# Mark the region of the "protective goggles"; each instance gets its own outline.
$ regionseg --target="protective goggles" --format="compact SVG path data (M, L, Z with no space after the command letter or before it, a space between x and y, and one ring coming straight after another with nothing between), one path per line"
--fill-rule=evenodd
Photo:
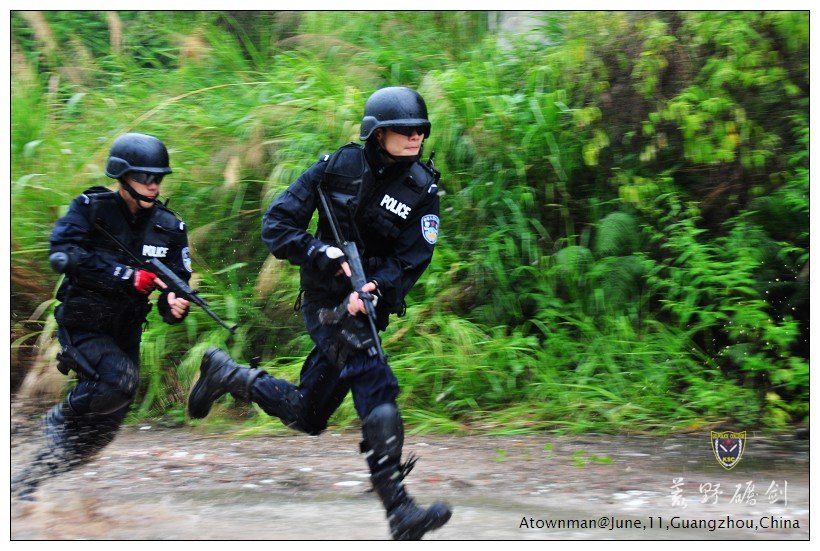
M390 127L391 130L397 133L408 137L412 136L414 132L422 136L424 136L427 130L426 126L402 126L400 127Z
M164 174L145 173L139 172L129 172L128 177L137 182L144 185L148 185L153 183L160 184L164 178Z

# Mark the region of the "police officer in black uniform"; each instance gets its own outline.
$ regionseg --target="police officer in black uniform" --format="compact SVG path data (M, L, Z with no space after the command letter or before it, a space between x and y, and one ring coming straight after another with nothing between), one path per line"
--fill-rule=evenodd
M363 426L361 447L370 469L372 483L385 508L393 539L419 539L428 531L441 527L452 516L448 505L438 502L424 510L409 497L402 482L416 460L402 463L403 423L395 401L400 387L388 363L373 351L373 343L361 295L351 291L350 268L343 253L336 245L327 214L320 205L319 189L323 190L340 227L342 239L357 243L368 283L360 290L375 296L378 330L386 328L390 314L403 314L404 299L430 263L439 230L438 171L420 162L421 146L431 128L423 98L410 88L392 87L377 90L367 101L360 136L365 145L348 144L314 164L272 202L263 219L262 237L272 254L301 267L302 310L306 327L315 344L303 366L298 386L271 376L261 370L238 365L220 349L210 348L203 358L200 376L189 397L189 414L196 419L206 416L214 400L228 392L239 398L256 402L269 414L278 417L288 426L315 436L325 430L329 418L350 390ZM340 305L348 315L331 322L320 314ZM314 212L320 211L316 236L306 232Z
M54 310L62 351L59 357L59 369L66 374L70 368L77 372L78 383L63 401L50 410L44 421L45 442L33 461L12 483L12 494L29 500L40 482L89 461L114 438L136 394L139 383L139 355L142 327L151 308L147 298L154 288L164 289L157 300L158 312L167 324L179 323L187 315L189 303L166 289L165 283L154 274L135 266L132 258L115 244L106 231L140 258L156 257L186 282L190 279L191 265L184 222L157 200L162 178L171 171L167 149L157 137L130 132L117 138L112 145L106 167L106 175L119 181L119 189L113 192L104 187L93 187L73 200L66 215L57 221L51 236L51 265L66 276L56 295L61 304Z

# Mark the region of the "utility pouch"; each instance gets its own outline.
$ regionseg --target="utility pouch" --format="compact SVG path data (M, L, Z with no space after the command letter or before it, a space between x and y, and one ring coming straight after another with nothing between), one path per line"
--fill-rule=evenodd
M334 326L343 322L349 314L347 308L348 301L346 299L335 308L323 308L318 310L318 316L321 324L327 326Z
M348 300L346 299L335 308L323 308L318 311L319 320L322 325L329 326L337 326L338 330L336 339L342 348L347 348L353 350L368 350L369 354L373 355L370 349L374 347L374 340L363 321L356 316L351 316L347 310Z

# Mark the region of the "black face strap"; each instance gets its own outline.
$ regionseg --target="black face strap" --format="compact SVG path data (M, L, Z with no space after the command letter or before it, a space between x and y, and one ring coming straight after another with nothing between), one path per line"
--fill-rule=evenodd
M153 198L142 195L137 192L133 188L130 184L128 184L125 178L121 178L120 183L130 196L138 202L138 207L147 209L153 207L153 203L157 202L157 197ZM143 207L139 204L140 200L151 204L151 207Z

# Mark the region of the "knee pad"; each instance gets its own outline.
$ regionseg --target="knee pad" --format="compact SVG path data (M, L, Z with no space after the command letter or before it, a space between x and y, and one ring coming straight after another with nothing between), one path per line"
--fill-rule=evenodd
M362 448L366 450L368 463L375 468L380 468L389 463L399 462L401 456L404 439L403 423L396 404L391 403L384 403L373 409L364 420L362 429L364 440Z
M74 411L81 415L87 415L104 416L109 415L129 406L135 394L131 392L125 392L104 382L79 383L68 397L69 404Z
M69 395L69 402L72 409L80 415L110 415L130 405L137 392L139 384L139 370L136 364L119 350L113 351L102 357L96 362L98 371L101 377L99 381L81 380Z

